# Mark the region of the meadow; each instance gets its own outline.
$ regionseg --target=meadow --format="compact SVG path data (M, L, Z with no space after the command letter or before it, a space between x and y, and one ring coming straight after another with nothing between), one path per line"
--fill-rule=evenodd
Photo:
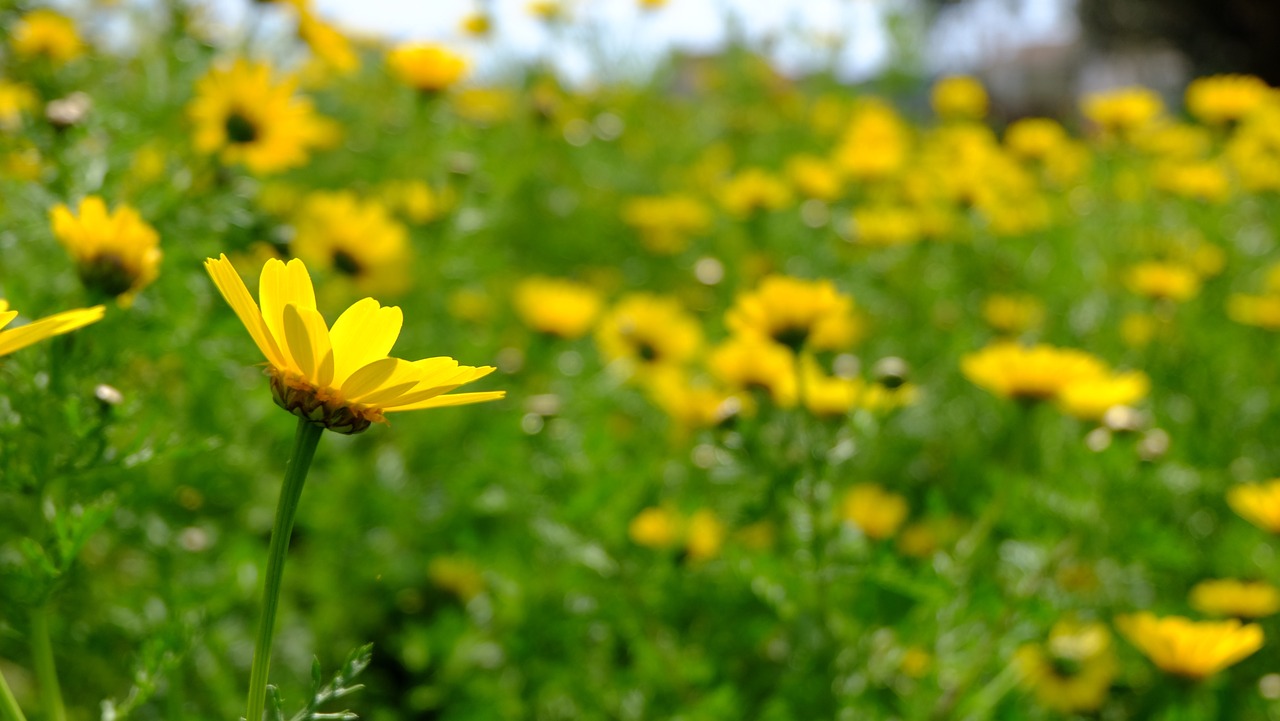
M30 2L0 3L0 628L0 720L268 718L272 719L683 719L1280 719L1280 447L1280 362L1280 92L1247 75L1200 77L1175 98L1134 86L1087 96L1064 118L990 119L987 93L973 77L889 77L851 88L827 73L788 79L742 43L705 58L670 57L648 78L571 87L537 64L481 80L453 47L349 37L301 1L254 5L287 33L220 34L196 5L173 0L154 11L96 2L57 12ZM575 22L557 2L531 5L555 33ZM482 39L493 19L478 13L460 30Z

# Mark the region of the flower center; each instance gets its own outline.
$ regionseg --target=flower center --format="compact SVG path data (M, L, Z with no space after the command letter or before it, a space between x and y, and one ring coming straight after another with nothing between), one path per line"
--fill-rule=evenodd
M361 275L363 268L362 264L350 253L345 250L340 249L333 252L332 261L334 268L347 275L352 276L357 276Z
M104 253L79 266L78 272L83 284L88 288L105 296L116 297L128 291L136 280L135 274L117 254Z
M803 348L807 341L810 332L810 328L801 326L793 326L776 329L772 335L775 341L798 353Z
M246 144L251 143L258 139L259 133L257 125L251 120L239 111L232 111L225 119L224 126L227 138L233 144Z

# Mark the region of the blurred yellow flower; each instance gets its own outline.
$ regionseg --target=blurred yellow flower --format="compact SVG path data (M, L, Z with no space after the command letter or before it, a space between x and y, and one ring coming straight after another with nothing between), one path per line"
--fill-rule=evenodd
M30 59L39 57L47 59L54 64L61 65L80 56L86 50L73 20L50 9L36 9L25 14L13 25L10 37L10 43L15 54L20 57Z
M448 212L456 201L453 191L447 187L436 191L423 180L410 180L394 180L385 182L378 187L376 194L388 209L400 215L412 224L422 225L438 220Z
M4 356L53 336L64 334L98 321L104 316L105 310L103 306L66 311L13 328L5 329L20 313L10 308L7 300L0 298L0 356Z
M466 58L441 45L418 43L413 43L400 46L388 52L386 61L393 74L402 82L412 88L424 93L439 93L457 84L467 73L469 64Z
M534 276L521 280L513 292L513 302L517 313L525 324L536 331L569 339L575 339L587 334L599 313L603 302L599 293L589 286L568 280Z
M1199 291L1202 279L1195 269L1179 263L1152 261L1147 261L1131 267L1126 276L1127 285L1132 292L1152 299L1184 302L1194 297Z
M511 90L498 87L470 87L461 90L452 96L452 105L458 116L477 125L490 126L510 120L516 108L517 97Z
M697 562L711 560L719 554L727 534L725 526L715 513L708 509L700 509L692 514L688 522L686 534L686 551L690 561Z
M703 383L695 383L682 368L670 367L654 372L645 384L652 401L671 417L681 433L697 429L714 427L750 410L747 400L739 394Z
M986 90L980 81L972 76L960 75L942 78L934 84L931 94L931 104L936 115L943 120L980 120L986 117L989 101Z
M854 209L851 217L853 238L858 244L873 247L888 247L911 244L920 240L924 234L921 224L921 214L915 209L904 206L877 205L879 206L862 206Z
M331 143L334 127L315 114L309 99L295 95L296 81L290 77L275 83L270 65L238 59L232 65L212 68L196 83L196 97L187 108L194 125L194 145L198 152L218 155L226 165L244 164L252 173L267 174L305 165L310 150Z
M811 280L775 275L764 278L756 290L739 295L725 317L726 324L732 332L761 336L792 350L842 350L854 344L861 337L861 323L855 313L853 299L838 290L830 280Z
M1261 295L1233 294L1228 298L1227 309L1228 316L1234 321L1241 324L1272 330L1280 330L1280 292Z
M887 491L878 484L857 484L847 492L841 505L841 514L844 520L859 528L864 535L873 540L884 540L894 535L908 515L909 509L906 499L900 495Z
M1148 612L1116 618L1116 627L1145 655L1158 667L1167 673L1194 680L1207 678L1251 655L1261 647L1264 639L1262 628L1255 624L1242 625L1240 621L1198 622L1179 616L1159 618Z
M1139 371L1106 374L1101 376L1083 378L1066 385L1058 394L1058 405L1067 413L1083 420L1100 421L1111 408L1129 406L1143 399L1148 394L1150 383L1148 377Z
M280 407L304 419L338 433L353 434L366 430L372 422L385 422L386 413L469 404L501 399L506 392L500 391L448 394L457 388L490 374L495 368L462 366L449 357L434 357L412 362L387 356L402 330L403 317L399 307L384 307L370 297L351 305L330 328L316 308L314 288L303 261L268 260L263 268L259 285L260 306L254 301L226 255L205 261L206 269L267 360L274 400Z
M484 577L473 560L458 556L437 556L428 563L427 576L434 585L453 594L461 600L465 602L481 594L485 589Z
M23 115L30 112L36 108L38 99L33 89L24 84L0 79L0 130L11 131L20 127Z
M338 28L326 22L310 12L306 12L299 18L298 35L308 46L314 55L323 65L325 70L342 75L349 75L360 68L360 59L351 42Z
M1273 479L1265 482L1236 485L1227 491L1227 502L1235 512L1246 520L1264 530L1274 534L1280 534L1280 479Z
M999 396L1027 400L1054 400L1067 387L1082 380L1091 380L1107 376L1108 368L1101 360L1083 351L1059 348L1043 344L1028 346L1000 340L977 352L964 356L961 361L961 369L966 378L977 385Z
M1082 623L1063 620L1054 624L1046 644L1028 644L1019 648L1014 659L1024 684L1042 705L1059 712L1067 714L1096 711L1103 705L1118 668L1109 630L1101 623Z
M713 377L730 388L740 391L751 391L762 390L780 407L793 407L797 399L796 357L787 349L757 335L733 335L713 348L707 360L707 366Z
M685 193L659 196L642 196L629 199L624 205L621 212L622 220L639 232L643 246L652 253L665 255L681 252L687 247L691 237L703 234L709 229L712 221L711 211L701 201Z
M635 371L643 372L669 364L682 364L692 359L702 345L702 327L674 299L641 293L625 297L604 315L596 331L596 340L602 354L609 361L621 361Z
M475 37L486 37L492 32L493 24L492 18L487 12L474 12L465 16L462 21L460 27L465 34Z
M995 331L1009 335L1017 335L1038 328L1042 325L1045 314L1044 304L1037 298L1029 295L996 295L988 296L982 307L982 319Z
M1011 123L1005 131L1004 142L1009 151L1018 156L1028 160L1044 161L1069 142L1069 137L1060 123L1055 120L1047 118L1024 118Z
M1273 615L1280 611L1280 590L1268 583L1259 581L1244 581L1233 579L1204 580L1193 587L1189 595L1189 601L1192 607L1205 614L1217 616L1227 616L1245 619L1260 618Z
M860 102L835 152L836 163L849 178L862 181L882 180L895 175L901 171L906 164L911 148L911 140L908 127L891 106L879 99L868 99Z
M1274 92L1263 80L1254 76L1244 75L1217 75L1195 79L1188 85L1185 94L1185 103L1189 113L1203 122L1218 125L1240 120L1254 112L1265 103Z
M802 154L794 156L786 162L786 175L797 192L806 197L830 202L839 198L842 192L842 178L836 167L828 161L815 156Z
M533 0L526 5L527 9L530 14L544 21L557 21L563 19L566 14L566 10L561 0Z
M632 519L628 527L628 536L638 545L659 550L673 547L680 538L682 521L676 512L666 507L650 507L643 510Z
M1232 190L1225 166L1221 161L1182 162L1173 161L1162 164L1153 173L1156 187L1175 196L1208 202L1221 202L1230 197Z
M1141 87L1128 87L1089 95L1084 99L1082 107L1085 117L1101 128L1105 132L1121 138L1128 138L1148 127L1164 113L1164 102L1155 91Z
M933 657L926 649L918 645L912 645L903 650L899 665L901 672L907 676L916 679L923 678L933 664Z
M1159 321L1155 316L1145 313L1128 313L1121 319L1120 334L1126 345L1136 348L1144 347L1154 339L1159 330Z
M723 182L718 191L718 197L723 208L732 215L741 218L748 218L760 212L781 210L792 203L792 195L790 189L785 182L776 176L760 168L748 168Z
M54 234L74 259L81 280L90 291L106 297L118 298L122 305L128 305L136 294L157 277L162 254L160 250L158 233L132 208L122 204L109 213L105 200L97 196L88 196L81 200L76 214L60 203L50 213Z
M290 247L292 254L315 267L336 271L350 278L361 291L402 292L411 280L407 266L410 256L407 230L393 218L382 204L372 200L362 200L350 191L314 192L306 196L294 217L295 233Z

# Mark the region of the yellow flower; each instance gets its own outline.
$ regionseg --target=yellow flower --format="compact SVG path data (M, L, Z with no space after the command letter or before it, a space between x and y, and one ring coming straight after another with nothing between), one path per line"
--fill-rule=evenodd
M676 423L681 434L695 429L715 427L750 409L747 399L740 395L712 386L692 382L684 370L676 367L669 367L653 373L646 383L646 388L650 397Z
M1010 335L1016 335L1039 327L1043 322L1045 312L1044 305L1037 298L1027 295L1016 296L1008 295L992 295L983 302L982 313L983 319L990 327L998 332Z
M1122 138L1127 138L1148 127L1162 115L1165 106L1159 95L1150 89L1139 87L1129 87L1091 95L1085 98L1083 105L1084 115L1106 132Z
M637 230L646 249L655 254L674 254L682 251L687 247L690 237L705 233L711 225L711 212L702 202L689 195L674 194L663 196L641 196L628 200L621 211L622 221Z
M26 13L14 25L10 39L13 50L19 57L28 58L44 57L56 64L61 65L80 56L84 51L84 45L73 21L64 15L48 9L39 9Z
M1108 369L1101 360L1083 351L1059 348L1042 344L1028 347L1015 343L1003 341L994 343L979 351L964 356L961 362L962 373L973 383L999 396L1027 400L1054 400L1066 388L1083 380L1091 380L1107 376Z
M330 71L343 75L349 75L360 68L360 58L353 47L351 41L336 27L322 20L309 11L300 17L298 29L299 37L308 45L315 57L321 61L326 71Z
M330 328L316 308L314 288L302 260L269 260L262 269L259 288L260 305L256 304L226 255L206 261L206 269L267 360L274 402L295 415L339 433L352 434L366 430L372 422L385 422L386 413L478 403L503 398L505 391L447 394L460 386L488 375L495 368L462 366L449 357L434 357L412 362L387 356L400 333L403 317L398 307L384 307L370 297L351 305Z
M494 125L510 119L516 107L517 97L511 90L497 87L472 87L461 90L452 96L452 105L458 116L472 123L484 126Z
M933 664L933 657L924 647L917 645L913 645L904 649L899 663L899 667L903 674L911 678L921 679Z
M1220 622L1197 622L1178 616L1159 618L1148 612L1116 618L1116 626L1132 643L1158 667L1167 673L1194 680L1204 679L1247 657L1261 648L1264 638L1262 628L1255 624L1242 625L1240 621L1234 619Z
M673 299L640 293L625 297L603 317L597 329L596 340L602 354L610 361L622 361L634 370L645 371L670 364L678 365L689 361L702 346L702 333L700 325Z
M1209 202L1222 202L1231 195L1231 186L1224 164L1218 161L1183 162L1171 161L1161 164L1153 173L1156 186L1162 190L1176 196Z
M1122 318L1120 331L1122 339L1128 346L1138 348L1146 346L1154 339L1159 329L1159 320L1150 314L1142 313L1129 313Z
M639 7L646 11L659 9L664 7L668 4L668 0L638 0Z
M860 244L873 247L887 247L911 244L920 240L924 234L921 224L921 215L917 210L904 206L863 206L855 209L852 214L853 231L854 239Z
M1094 711L1102 706L1117 671L1117 664L1111 642L1111 634L1102 623L1079 623L1063 620L1055 624L1046 644L1027 644L1018 649L1015 660L1023 682L1032 692L1040 703L1058 712L1068 714Z
M1227 502L1235 512L1249 522L1270 533L1280 534L1280 479L1274 479L1266 482L1237 485L1227 492Z
M706 561L716 557L722 548L727 533L725 526L711 510L703 509L697 511L689 518L686 536L686 551L690 560L694 562Z
M671 548L679 540L681 520L673 510L665 507L651 507L643 510L628 525L628 534L632 541L647 548L664 549Z
M1280 612L1280 590L1271 584L1259 581L1254 582L1231 579L1204 580L1193 587L1189 596L1190 606L1203 613L1218 616L1229 616L1239 618L1262 618Z
M1266 102L1273 91L1264 81L1257 77L1245 75L1216 75L1197 79L1188 85L1185 95L1185 103L1189 113L1203 122L1211 124L1224 124L1242 119L1255 111Z
M793 407L797 398L797 382L794 355L787 349L757 335L736 335L715 346L707 360L708 369L717 380L731 388L743 391L764 390L778 406Z
M385 181L377 190L377 196L387 207L414 224L427 224L444 216L453 206L455 199L453 191L447 187L440 190L435 190L425 182L420 180Z
M861 336L861 324L855 314L852 297L841 293L829 279L813 281L777 275L766 277L755 291L739 295L734 305L725 315L727 326L736 333L753 334L765 337L794 351L804 348L812 350L841 350L854 344Z
M899 495L887 491L877 484L859 484L852 487L845 496L841 508L842 517L860 529L864 535L873 540L883 540L894 535L908 514L909 508L906 499Z
M1280 330L1280 294L1272 293L1263 295L1234 294L1228 298L1227 311L1228 315L1234 322L1271 330Z
M1177 263L1151 261L1138 264L1130 269L1127 275L1127 284L1132 292L1154 299L1183 302L1192 298L1198 293L1201 282L1199 274L1193 268Z
M365 291L402 292L411 280L406 267L410 256L406 229L390 215L382 204L372 200L362 200L349 191L311 193L306 197L295 217L295 235L291 245L292 254L315 267L337 271L354 281L356 287Z
M931 103L936 116L945 120L981 120L986 116L989 102L987 92L979 80L970 76L947 76L933 85Z
M896 175L906 164L911 148L911 141L908 127L889 104L877 99L870 99L861 102L835 153L836 162L850 179L865 181L880 180Z
M79 276L87 288L104 296L118 297L122 305L129 305L133 296L157 277L161 258L158 234L135 210L125 205L118 206L114 212L109 212L103 198L89 195L80 202L77 216L65 205L58 205L50 212L54 233L76 262Z
M482 12L473 12L464 17L461 23L461 28L464 33L476 37L483 37L487 36L491 33L493 25L492 18L488 13Z
M452 556L437 556L428 563L427 576L434 585L453 594L463 601L468 601L483 592L485 588L484 577L474 561L464 557Z
M412 88L425 93L439 93L457 84L467 72L469 65L464 57L441 45L415 43L398 46L387 54L387 65L400 81Z
M229 165L243 164L253 173L268 174L307 164L309 150L329 144L334 128L316 115L309 100L295 95L296 81L290 77L275 83L269 65L240 59L228 67L213 68L196 83L196 97L188 107L188 113L195 125L194 144L197 151L207 154L218 154L222 163Z
M576 339L586 334L600 311L602 300L599 293L590 287L573 281L536 276L524 279L515 288L513 300L517 313L525 324L537 331L569 339Z
M36 108L38 100L34 91L28 86L23 84L4 80L0 80L0 130L12 131L20 127L22 120L22 115L31 111Z
M10 310L7 300L0 298L0 356L4 356L53 336L64 334L98 321L104 316L105 310L103 306L66 311L14 328L4 329L19 315L18 311Z
M797 155L788 160L786 167L786 174L795 189L805 197L826 201L833 201L840 197L842 190L842 179L837 169L829 161L810 155Z
M1083 420L1100 421L1111 408L1132 405L1148 395L1150 383L1146 375L1140 372L1132 372L1110 373L1106 375L1081 379L1067 385L1059 391L1058 400L1059 406L1067 413Z
M732 215L742 218L749 217L763 211L775 211L786 207L792 202L791 190L780 178L759 168L748 168L724 182L719 189L719 197L722 207Z
M1011 123L1005 131L1004 142L1011 153L1026 159L1044 161L1070 141L1063 126L1055 120L1044 118L1025 118Z
M528 12L535 17L548 22L557 21L563 19L566 13L563 3L559 0L534 0L528 3L527 8Z

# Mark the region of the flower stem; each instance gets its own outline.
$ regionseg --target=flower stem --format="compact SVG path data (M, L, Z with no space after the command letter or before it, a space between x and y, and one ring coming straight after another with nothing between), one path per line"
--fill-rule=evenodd
M27 721L12 692L2 674L0 674L0 718L4 721Z
M43 710L43 717L49 721L66 721L66 714L57 674L50 635L48 607L42 603L31 611L31 642L33 659Z
M246 721L261 721L265 705L270 656L284 565L295 516L307 474L324 427L300 418L290 459L287 468L278 504L270 541L268 565L264 584L263 603L257 635L251 672Z

